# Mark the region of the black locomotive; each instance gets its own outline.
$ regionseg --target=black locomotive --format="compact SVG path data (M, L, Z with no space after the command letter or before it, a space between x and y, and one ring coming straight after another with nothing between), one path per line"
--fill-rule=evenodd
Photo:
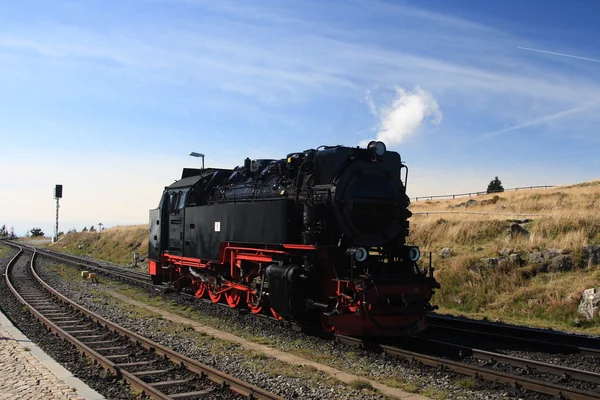
M406 245L411 214L405 185L408 171L397 152L387 151L384 143L372 141L366 148L326 146L287 155L285 159L245 160L243 165L232 169L183 169L182 179L166 187L157 209L150 210L149 271L156 283L168 281L179 290L191 288L197 297L207 296L215 303L224 300L232 307L246 307L253 313L267 312L279 319L293 320L302 324L319 323L326 330L354 336L408 336L426 328L425 312L434 308L429 304L434 288L440 287L433 277L433 269L421 270L417 263L421 255L418 247Z

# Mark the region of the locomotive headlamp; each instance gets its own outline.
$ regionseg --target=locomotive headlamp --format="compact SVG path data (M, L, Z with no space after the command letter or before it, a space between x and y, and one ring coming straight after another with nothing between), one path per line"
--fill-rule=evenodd
M361 247L351 247L347 249L347 253L354 256L357 261L362 262L366 260L368 256L368 252L365 248Z
M367 146L368 150L374 153L378 156L383 156L386 151L386 147L384 143L380 141L371 141Z
M366 249L361 247L357 247L355 252L354 255L357 261L361 262L365 261L368 255L368 253Z
M411 247L409 251L409 257L411 260L416 262L417 261L420 259L420 255L421 255L420 251L418 247Z

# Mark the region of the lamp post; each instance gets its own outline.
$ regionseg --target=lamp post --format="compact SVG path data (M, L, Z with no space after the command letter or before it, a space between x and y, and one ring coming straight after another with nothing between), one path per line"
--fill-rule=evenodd
M194 152L190 152L189 155L195 157L201 157L202 159L202 169L204 169L204 161L205 155L200 153Z

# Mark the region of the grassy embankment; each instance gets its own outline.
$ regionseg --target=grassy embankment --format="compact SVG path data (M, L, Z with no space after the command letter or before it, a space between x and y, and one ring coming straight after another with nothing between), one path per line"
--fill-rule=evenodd
M0 258L5 257L6 257L10 254L11 248L11 247L5 244L0 243Z
M440 307L440 311L460 315L562 329L581 330L591 333L600 333L600 319L588 322L579 317L577 310L582 290L593 287L600 287L600 266L582 265L583 247L587 245L600 245L600 180L576 185L549 189L528 190L475 197L477 204L471 207L454 207L470 198L450 200L413 202L410 209L414 212L436 211L485 212L511 214L543 214L543 216L529 216L465 214L412 215L410 242L419 245L424 252L432 251L437 278L443 287L435 293L433 302ZM64 236L51 248L128 265L132 265L132 254L135 250L142 258L147 256L147 225L110 228L102 232L71 233ZM571 256L577 266L571 271L554 273L542 272L542 266L528 263L523 265L504 263L498 266L473 271L481 258L498 256L502 249L511 249L527 262L530 252L549 248L560 249ZM528 238L511 239L507 232L514 219L532 219L523 225L531 234ZM445 259L440 258L440 249L450 247L455 255Z
M88 256L123 265L133 265L133 253L137 252L141 258L146 259L148 251L148 227L145 225L136 225L134 226L119 226L105 230L101 232L88 232L68 233L63 236L54 244L48 246L51 250L68 252L80 256ZM147 262L141 262L137 264L142 268L147 268Z
M600 318L584 322L576 311L584 289L600 286L600 266L583 263L583 247L590 245L600 245L600 180L580 184L549 189L528 190L473 197L478 203L470 207L455 207L469 198L449 200L412 202L411 212L438 211L482 212L513 214L543 214L536 216L487 215L475 214L415 214L411 219L411 242L420 245L423 251L432 251L437 277L443 287L433 297L442 312L555 328L600 333ZM550 249L560 249L574 260L575 267L571 271L551 273L543 271L542 265L528 263L530 252ZM526 261L525 265L505 263L495 267L475 269L481 258L498 257L502 249L510 249ZM530 232L529 237L512 238L508 233L513 219L532 219L521 225ZM454 255L448 258L440 258L440 250L446 247L452 248Z

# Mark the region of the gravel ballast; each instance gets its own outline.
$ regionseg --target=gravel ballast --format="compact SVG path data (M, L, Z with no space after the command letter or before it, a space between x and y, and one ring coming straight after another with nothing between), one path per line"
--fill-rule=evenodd
M273 322L246 315L242 315L235 311L180 296L176 294L164 294L163 298L168 301L190 307L206 316L219 320L227 332L249 333L273 347L296 354L318 354L326 364L370 379L388 381L394 378L410 388L426 396L451 399L503 399L510 398L533 399L546 399L551 397L523 391L504 385L480 381L466 380L461 376L453 373L412 363L390 356L363 351L339 343L305 335ZM355 390L326 377L320 372L308 372L314 377L307 382L304 376L307 372L300 370L298 376L288 373L277 374L267 373L259 366L267 361L257 355L244 354L239 345L225 346L218 341L206 340L200 343L187 335L184 329L173 333L164 333L171 323L157 318L140 318L115 308L116 304L97 296L104 286L102 282L98 285L77 281L64 281L55 273L42 269L41 274L50 284L75 301L97 313L157 342L239 378L288 398L323 399L343 399L352 398L361 399L384 398L369 392ZM41 259L43 265L56 263ZM148 294L157 296L156 292L146 290Z

